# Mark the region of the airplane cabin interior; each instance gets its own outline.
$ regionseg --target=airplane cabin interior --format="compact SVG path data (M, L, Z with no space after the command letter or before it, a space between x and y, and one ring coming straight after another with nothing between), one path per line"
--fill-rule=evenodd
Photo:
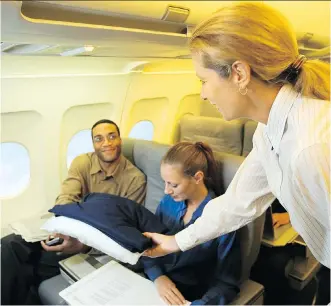
M158 201L163 194L163 184L159 172L160 161L168 148L179 141L203 141L210 145L220 166L223 188L229 185L236 171L252 149L252 139L257 123L247 119L226 121L214 106L200 97L201 84L195 73L187 43L194 26L219 8L234 1L33 1L1 1L1 158L0 187L1 209L1 238L13 232L10 224L19 220L32 217L53 207L63 181L74 158L83 153L92 152L91 126L100 119L110 119L118 124L123 142L123 154L145 173L148 185L146 199L147 207L154 212ZM330 1L274 1L257 1L268 4L277 9L289 19L295 31L300 53L311 59L319 59L330 64ZM304 260L294 260L287 264L287 277L289 286L300 293L310 286L319 268L318 262L305 250ZM265 221L261 219L242 232L248 242L245 256L249 270L258 255L258 240ZM263 304L263 285L249 279L249 271L245 271L247 277L239 297L233 304ZM52 289L57 286L53 282L40 291L45 303L51 303ZM268 239L264 239L264 244L268 244Z

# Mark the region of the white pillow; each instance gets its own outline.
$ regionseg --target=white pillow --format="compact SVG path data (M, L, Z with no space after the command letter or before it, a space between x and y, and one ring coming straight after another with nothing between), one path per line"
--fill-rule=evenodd
M70 236L77 239L84 244L94 248L122 262L132 264L130 265L136 264L139 259L141 255L140 253L133 253L123 247L113 240L97 229L83 222L69 217L60 216L51 218L40 228L51 233L58 233Z

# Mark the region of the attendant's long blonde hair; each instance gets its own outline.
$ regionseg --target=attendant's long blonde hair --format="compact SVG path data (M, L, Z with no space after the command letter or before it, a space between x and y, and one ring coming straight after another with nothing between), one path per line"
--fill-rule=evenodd
M234 61L239 60L245 61L249 64L253 76L268 83L292 83L296 91L306 96L330 101L330 64L317 60L307 60L302 66L297 77L291 81L287 78L287 71L299 56L298 46L294 31L285 17L276 10L266 4L249 2L240 2L231 5L227 5L216 12L197 26L192 34L189 44L192 53L200 55L205 68L215 69L222 77L229 77L231 73L231 66Z

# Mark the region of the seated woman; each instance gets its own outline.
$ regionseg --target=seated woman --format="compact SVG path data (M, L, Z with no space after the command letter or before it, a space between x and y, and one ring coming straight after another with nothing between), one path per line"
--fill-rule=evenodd
M211 304L223 305L230 303L239 291L239 282L241 274L241 265L240 248L236 233L232 232L200 245L186 252L180 252L157 258L142 258L145 273L154 282L161 297L168 304L184 304L186 300L196 305ZM167 227L172 231L168 234L173 235L195 222L203 212L204 208L215 195L219 195L219 181L216 172L216 163L211 148L207 145L200 142L194 144L189 142L182 142L171 147L164 157L161 164L161 175L165 183L165 194L158 207L156 213Z

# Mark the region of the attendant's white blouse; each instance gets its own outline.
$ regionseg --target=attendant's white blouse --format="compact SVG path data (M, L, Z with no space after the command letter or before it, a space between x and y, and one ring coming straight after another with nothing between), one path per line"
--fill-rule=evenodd
M255 219L264 212L276 197L288 212L293 227L303 238L317 260L330 269L330 102L303 97L293 90L292 86L284 85L279 92L272 106L269 116L267 125L259 124L253 137L253 149L239 169L225 194L210 201L205 208L201 217L193 224L175 236L178 245L183 251L228 232L234 231Z

